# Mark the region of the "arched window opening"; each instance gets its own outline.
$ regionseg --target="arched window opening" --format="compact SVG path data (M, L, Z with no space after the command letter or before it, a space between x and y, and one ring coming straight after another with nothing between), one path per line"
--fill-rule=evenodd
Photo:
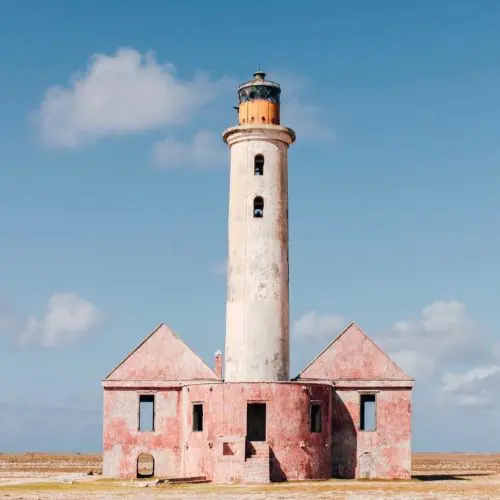
M254 198L253 207L253 214L254 218L261 218L263 217L264 207L264 201L262 197L258 196Z
M255 119L252 115L250 122L250 123L254 123L255 121Z
M264 172L264 156L261 154L257 154L254 159L254 175L262 176Z
M262 118L262 122L265 123L266 121L266 117L263 116Z
M137 459L137 478L149 478L154 476L154 459L152 455L147 453L141 453Z

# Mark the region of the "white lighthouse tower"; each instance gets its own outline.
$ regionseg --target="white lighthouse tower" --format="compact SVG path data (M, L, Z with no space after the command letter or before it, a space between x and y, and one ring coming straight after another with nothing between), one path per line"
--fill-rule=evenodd
M289 283L288 218L288 147L296 138L292 129L280 125L280 85L265 79L265 73L259 71L254 74L254 79L239 86L238 126L227 129L222 136L230 148L230 186L229 209L225 364L225 377L226 382L289 381Z

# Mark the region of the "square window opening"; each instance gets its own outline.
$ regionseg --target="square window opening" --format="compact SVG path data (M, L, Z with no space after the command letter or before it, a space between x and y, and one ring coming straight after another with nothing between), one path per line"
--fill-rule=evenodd
M225 442L223 442L223 455L225 456L229 456L234 455L234 453L230 444L231 443Z

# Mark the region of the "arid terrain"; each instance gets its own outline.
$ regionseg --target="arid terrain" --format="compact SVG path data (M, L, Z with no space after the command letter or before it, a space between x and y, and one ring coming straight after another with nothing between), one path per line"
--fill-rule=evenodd
M409 481L347 481L333 480L318 482L301 482L256 486L224 486L209 484L157 484L152 480L121 481L106 479L101 476L101 456L80 454L69 455L31 454L0 454L0 498L14 500L76 500L93 498L97 500L132 499L196 499L201 500L224 499L262 500L295 499L343 499L352 500L387 498L396 499L438 499L442 500L463 499L477 500L488 499L500 499L500 455L474 454L415 454L413 458L413 479Z

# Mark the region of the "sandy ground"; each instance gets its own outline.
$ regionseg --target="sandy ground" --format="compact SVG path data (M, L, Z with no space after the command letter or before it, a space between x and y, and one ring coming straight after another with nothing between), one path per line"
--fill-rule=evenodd
M258 486L225 486L209 484L189 485L155 485L152 480L118 481L105 479L100 475L101 459L99 455L56 455L40 454L0 455L0 498L14 500L113 500L124 499L223 500L241 499L245 500L312 499L339 499L352 500L389 498L394 499L438 499L442 500L467 499L475 500L500 499L500 455L464 454L415 454L413 461L413 479L409 481L344 481L334 480L319 482L296 482Z

